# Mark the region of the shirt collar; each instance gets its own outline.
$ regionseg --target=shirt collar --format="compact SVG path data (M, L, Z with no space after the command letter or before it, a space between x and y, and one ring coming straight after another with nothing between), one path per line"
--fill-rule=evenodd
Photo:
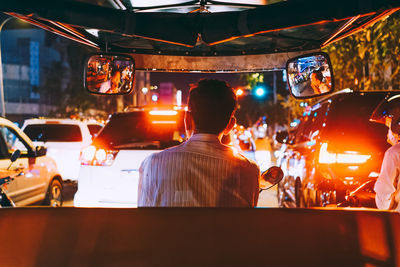
M220 141L217 135L213 134L202 133L199 133L195 134L188 140L192 141L196 141L211 142L216 142L220 143Z

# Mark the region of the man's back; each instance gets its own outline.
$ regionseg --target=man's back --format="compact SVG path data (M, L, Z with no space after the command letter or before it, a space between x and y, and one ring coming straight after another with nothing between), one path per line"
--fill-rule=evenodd
M234 152L232 148L221 144L216 135L206 134L196 134L183 144L152 155L143 162L140 171L140 179L138 206L147 206L186 207L252 207L257 204L258 196L259 169L257 165L239 154Z

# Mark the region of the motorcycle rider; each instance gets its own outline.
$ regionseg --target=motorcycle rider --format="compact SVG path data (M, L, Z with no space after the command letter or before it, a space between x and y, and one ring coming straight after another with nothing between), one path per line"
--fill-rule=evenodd
M400 134L400 95L394 95L396 96L387 97L379 104L371 116L370 121L381 123L385 124L388 127L387 142L392 145L385 153L381 168L380 174L374 187L376 194L375 200L376 204L379 209L386 209L400 211L400 164L400 144L399 140Z

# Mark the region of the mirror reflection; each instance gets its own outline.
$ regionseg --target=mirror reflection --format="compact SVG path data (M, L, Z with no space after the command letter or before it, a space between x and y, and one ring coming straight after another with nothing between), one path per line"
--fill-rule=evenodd
M116 55L106 54L108 55L94 55L90 57L87 63L85 82L86 87L89 92L99 94L127 94L131 92L133 88L134 76L134 61L132 57Z
M287 66L287 75L289 87L292 95L297 98L306 98L318 96L329 93L329 92L333 91L333 74L328 54L322 53L317 53L298 57L288 61Z

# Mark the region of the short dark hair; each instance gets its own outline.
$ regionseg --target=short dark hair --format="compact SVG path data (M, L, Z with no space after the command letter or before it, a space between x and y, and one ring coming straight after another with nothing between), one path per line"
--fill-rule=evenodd
M316 74L316 78L320 81L322 82L322 81L324 77L322 71L322 69L320 68L315 70L311 73Z
M197 84L191 85L189 96L188 105L189 111L192 115L195 125L196 130L201 133L220 134L227 126L232 115L235 111L237 106L237 100L236 95L232 88L224 81L213 79L202 79Z

